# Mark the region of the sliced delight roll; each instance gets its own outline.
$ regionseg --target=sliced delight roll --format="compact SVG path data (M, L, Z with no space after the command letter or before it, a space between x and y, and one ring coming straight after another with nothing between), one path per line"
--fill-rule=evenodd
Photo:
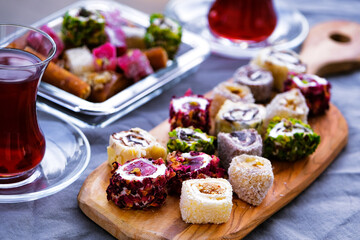
M254 103L255 101L253 96L249 87L236 83L230 82L223 82L216 86L213 91L213 95L211 104L210 109L211 118L214 118L221 107L226 100L228 99L234 102L239 102Z
M201 95L193 95L191 91L192 90L188 90L183 97L173 98L170 103L170 115L169 122L172 130L178 127L191 127L198 128L204 132L208 133L210 126L210 118L209 109L211 101Z
M306 157L313 153L316 149L320 142L320 136L313 131L309 125L305 124L299 120L290 118L288 119L283 119L276 117L269 125L264 140L264 156L270 159L288 161L295 161Z
M246 202L255 206L259 205L262 202L273 183L274 177L272 169L271 163L268 159L261 157L244 154L239 156L238 156L233 159L228 170L229 180L232 186L234 191L240 199Z
M237 69L233 77L235 82L247 86L251 89L252 94L257 102L266 102L271 98L272 94L273 84L274 80L271 72L253 64L248 64Z
M309 112L309 108L307 106L306 101L304 97L299 89L293 89L283 93L277 94L275 98L267 105L266 110L266 116L264 126L266 128L271 120L275 117L288 118L295 118L300 120L303 122L307 123L307 117Z
M76 9L66 12L63 18L62 26L61 31L63 40L67 48L80 47L85 45L90 48L96 47L106 42L107 37L105 31L105 19L103 15L98 11L94 11L83 8L76 10Z
M169 133L169 140L167 144L167 148L169 152L177 151L184 152L188 152L192 151L199 152L203 152L209 154L215 154L215 137L208 135L204 133L199 129L189 128L181 128L179 127Z
M188 223L197 224L213 223L218 224L227 222L230 218L232 207L232 188L230 184L227 180L220 178L208 178L204 179L195 179L184 181L182 187L180 201L180 208L182 220Z
M175 172L175 176L169 180L169 193L180 194L181 190L182 182L189 179L193 179L211 177L219 178L224 176L224 169L219 167L219 158L213 155L211 156L207 154L199 152L192 152L187 153L173 152L168 155L167 161L167 165L169 169Z
M113 162L118 162L119 164L123 164L129 160L142 157L157 159L160 158L166 159L167 153L166 148L161 145L153 136L146 131L139 128L133 128L128 131L123 131L115 133L110 136L109 145L107 148L108 158L108 162L111 166Z
M324 113L329 107L330 95L331 97L330 90L331 86L329 82L324 78L322 78L316 75L309 74L305 74L289 73L287 81L284 84L284 90L287 91L296 88L300 89L306 100L307 106L309 107L310 113L315 114L313 115Z
M162 158L155 160L144 158L138 158L127 162L123 165L114 164L115 166L114 173L110 180L110 183L106 190L107 194L107 199L112 201L121 208L132 209L146 209L152 207L159 207L164 204L167 196L167 190L166 185L172 173L167 169Z
M264 48L259 54L256 58L252 60L252 64L254 64L266 69L272 73L274 80L274 85L275 89L281 92L283 91L284 82L287 78L288 72L305 73L307 69L306 64L302 63L298 54L291 50L278 50L271 48Z
M262 154L262 147L263 147L261 135L254 129L244 129L244 130L232 132L233 133L226 133L220 132L218 135L218 155L220 159L221 164L227 171L233 158L242 154L254 155L261 156Z
M226 100L222 107L220 109L215 119L215 130L217 135L220 132L228 132L228 133L239 130L253 128L259 131L262 129L263 120L264 120L266 113L265 107L261 105L249 103L236 102L236 103L229 100Z

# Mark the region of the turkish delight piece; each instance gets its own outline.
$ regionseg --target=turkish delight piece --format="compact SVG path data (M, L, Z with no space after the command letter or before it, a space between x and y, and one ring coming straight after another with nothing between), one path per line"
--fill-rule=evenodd
M89 72L93 72L95 70L94 65L94 60L92 55L89 49L85 46L81 47L68 49L64 52L64 57L66 61L65 65L72 73L78 76L80 76L84 74Z
M273 100L267 105L266 110L266 116L264 125L265 129L268 125L268 124L274 117L289 118L295 118L300 120L305 123L307 123L307 118L309 111L306 101L300 90L295 88L289 91L283 93L277 94Z
M209 154L215 154L215 137L208 135L204 133L199 129L189 128L183 128L179 127L169 133L169 140L167 144L167 148L169 152L177 151L184 152L196 151L197 152L203 152Z
M253 128L259 131L261 131L264 118L265 118L266 112L265 108L261 105L251 103L233 102L227 99L220 109L215 119L215 130L217 134L220 132L228 132L228 133L239 130Z
M288 72L305 73L307 69L306 64L302 63L298 54L291 50L277 50L273 48L266 48L261 51L255 59L253 59L251 63L259 66L271 72L273 76L274 80L274 85L275 89L281 92L283 91L284 82L287 78Z
M316 149L320 142L320 136L313 131L309 125L305 124L299 120L293 119L282 119L277 116L269 125L264 140L264 156L270 159L286 161L295 161L306 157L313 153Z
M218 155L220 159L221 164L227 171L233 158L242 154L254 155L261 156L262 154L262 149L263 145L261 135L254 129L244 129L244 130L232 132L233 133L226 133L220 132L218 135Z
M254 103L255 101L253 96L249 87L235 83L227 82L223 82L216 86L213 91L213 95L211 104L210 108L211 118L215 117L217 113L225 101L228 99L234 102L239 102Z
M309 107L310 113L315 115L324 113L329 107L330 95L331 97L330 90L331 86L329 82L324 78L322 78L316 75L309 74L305 74L289 73L288 78L284 84L284 90L286 91L290 90L294 88L298 88L304 96L306 100L307 106Z
M166 159L167 153L166 148L161 145L153 136L146 131L139 128L133 128L128 131L123 131L115 133L110 136L109 145L107 148L108 158L108 162L111 166L115 162L122 164L131 159L143 157L156 159L161 158Z
M193 152L183 153L174 151L168 155L167 159L167 163L168 169L173 171L176 175L169 180L169 193L180 194L182 182L189 179L193 179L209 177L219 178L224 176L224 169L219 167L219 158L213 155L211 156L207 154L199 152Z
M118 57L117 62L119 67L123 70L126 77L133 80L135 82L136 82L149 75L153 73L153 70L149 62L149 61L144 53L138 49L132 49L134 50L129 50L127 53L122 56Z
M79 9L76 9L66 12L64 16L61 30L64 43L67 48L79 47L84 45L90 48L96 47L106 42L107 37L105 31L105 19L103 15L98 11L94 11L83 8Z
M146 30L145 37L145 41L147 48L155 47L159 46L165 49L170 59L173 59L178 50L181 43L182 32L182 28L180 24L174 20L167 17L159 13L155 13L150 16L150 26Z
M197 224L201 224L210 223L219 224L227 222L230 218L232 207L232 188L230 184L227 180L220 178L208 178L204 179L195 179L183 181L180 200L180 209L182 220L188 223Z
M204 132L208 133L210 129L210 118L209 109L211 101L201 95L193 95L190 90L185 93L184 97L173 98L170 103L170 116L169 120L171 131L178 127L191 127L198 128Z
M233 159L228 170L229 180L232 186L234 191L240 199L252 205L257 206L262 202L273 183L274 177L272 169L271 162L267 159L262 157L244 154L233 158Z
M272 96L273 82L274 82L273 77L270 71L264 69L252 64L248 64L237 69L233 76L234 82L244 85L250 88L253 96L256 102L265 102L269 100Z
M110 183L106 190L107 194L107 199L112 201L121 208L132 209L147 209L153 207L159 207L164 204L167 196L167 190L166 185L168 180L171 176L171 172L166 167L163 159L160 158L155 160L144 158L138 158L127 162L123 165L115 164L114 172L110 180Z

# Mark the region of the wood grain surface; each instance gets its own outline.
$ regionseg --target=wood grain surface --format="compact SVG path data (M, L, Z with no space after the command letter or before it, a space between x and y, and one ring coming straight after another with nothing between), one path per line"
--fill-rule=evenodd
M158 209L145 211L141 210L125 210L118 208L112 201L107 201L105 192L111 176L109 165L106 161L91 173L85 181L78 195L78 203L82 211L91 219L115 237L121 239L133 238L138 239L238 239L243 237L297 196L317 178L336 157L347 143L348 133L348 127L346 121L338 109L333 104L325 115L310 119L309 122L314 129L321 137L321 142L315 153L305 159L292 163L273 161L274 183L263 202L259 206L254 207L240 200L234 195L231 217L228 222L220 225L210 224L188 224L182 221L180 214L178 197L168 196L165 205ZM150 131L160 141L165 144L168 138L169 124L165 121Z
M308 67L308 73L315 74L322 76L350 71L360 68L360 24L355 22L338 20L336 21L329 21L318 24L312 27L307 38L304 42L300 54L302 61L306 63Z

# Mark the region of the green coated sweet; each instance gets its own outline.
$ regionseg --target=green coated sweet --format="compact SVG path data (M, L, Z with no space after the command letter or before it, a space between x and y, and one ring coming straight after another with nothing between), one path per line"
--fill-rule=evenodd
M86 45L87 47L92 48L100 45L105 43L107 37L105 31L105 20L103 16L97 11L90 11L83 8L76 12L66 12L63 17L62 30L61 28L62 36L63 40L67 48L71 48L78 47Z
M204 133L199 129L185 128L177 128L172 131L168 133L170 138L167 145L168 152L176 151L185 152L195 151L196 152L203 152L209 154L213 154L215 151L215 144L214 146L215 137L207 135L208 134Z
M270 123L267 129L267 132L264 141L263 154L265 158L277 160L288 161L295 161L306 157L313 153L316 149L320 142L320 136L313 132L313 131L309 125L302 122L302 121L290 118L288 119L280 119L279 117L275 117Z
M150 26L146 29L145 40L146 46L149 48L158 46L163 47L166 51L170 59L173 59L178 50L181 43L182 32L182 28L180 24L173 20L159 13L155 13L150 16Z

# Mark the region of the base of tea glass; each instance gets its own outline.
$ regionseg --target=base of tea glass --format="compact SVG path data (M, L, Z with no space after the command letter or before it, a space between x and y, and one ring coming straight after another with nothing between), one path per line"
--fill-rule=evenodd
M209 29L207 15L214 0L199 0L195 1L191 0L171 0L167 5L165 11L166 15L176 20L187 30L196 33L200 35L209 42L212 52L219 55L232 58L244 59L253 57L260 50L266 47L273 47L279 49L293 49L299 46L305 39L309 31L309 25L307 20L300 12L293 8L285 1L274 1L278 19L276 27L272 34L265 40L258 42L253 42L238 40L232 40L214 35Z

